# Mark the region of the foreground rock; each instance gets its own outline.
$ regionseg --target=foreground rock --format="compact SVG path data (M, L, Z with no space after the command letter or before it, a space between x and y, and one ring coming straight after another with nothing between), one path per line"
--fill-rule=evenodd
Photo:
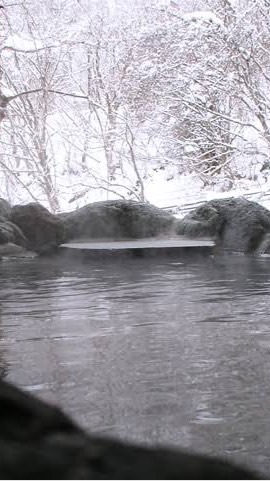
M92 203L71 213L60 215L60 218L65 221L67 240L78 239L120 239L129 238L133 239L156 236L163 234L167 234L172 231L175 220L173 216L159 208L152 205L138 202L121 200L116 200L112 201L108 201Z
M211 236L215 238L219 247L233 251L238 251L248 253L252 253L260 249L260 247L264 244L263 248L266 252L270 243L268 234L270 233L270 211L258 204L241 198L226 199L214 200L206 203L189 214L179 221L176 229L176 233L193 237Z
M0 380L0 443L1 447L0 466L0 479L7 479L261 479L248 471L234 466L226 462L197 455L163 449L153 449L134 446L122 442L93 437L86 434L58 409L42 402L10 385Z
M19 227L22 231L27 240L27 248L41 254L52 251L62 243L65 241L65 231L63 222L58 218L49 212L46 208L39 204L35 203L29 203L31 204L14 206L11 211L10 217L11 221Z

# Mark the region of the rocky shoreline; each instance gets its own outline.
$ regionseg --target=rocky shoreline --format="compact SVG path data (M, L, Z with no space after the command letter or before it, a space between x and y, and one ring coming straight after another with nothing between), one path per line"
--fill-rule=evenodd
M0 422L1 426L0 435L1 452L0 461L0 479L7 479L185 479L263 479L259 476L245 468L239 467L228 461L178 450L159 447L144 447L117 440L93 436L85 432L58 408L50 405L0 379Z
M198 238L208 236L215 239L218 251L226 250L250 254L270 252L270 211L258 204L242 198L230 198L207 202L187 215L182 219L177 219L171 214L150 204L123 200L106 201L89 204L72 212L54 215L41 205L37 203L12 206L4 199L0 199L0 256L25 257L55 253L61 244L74 240L106 240L139 239L150 237L184 235L190 238Z

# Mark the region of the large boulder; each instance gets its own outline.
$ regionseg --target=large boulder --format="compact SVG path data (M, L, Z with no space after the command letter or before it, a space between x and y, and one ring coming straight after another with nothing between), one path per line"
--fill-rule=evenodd
M270 211L255 202L249 201L243 198L232 198L226 199L213 200L196 209L179 221L176 227L176 233L179 235L186 235L192 237L198 237L209 236L214 237L221 248L233 251L238 251L248 253L255 252L265 240L268 233L270 233Z
M11 222L10 223L12 207L5 199L0 198L0 245L8 243L14 243L23 247L26 247L27 241L23 233L20 228Z
M20 228L13 223L9 221L2 217L0 217L0 244L4 244L9 242L14 243L20 246L25 247L26 247L27 243L27 240Z
M7 201L4 199L0 198L0 217L2 218L9 219L11 214L11 210L12 208L8 201Z
M161 479L261 479L248 470L240 468L228 462L201 455L196 455L181 451L158 448L141 447L115 440L91 436L78 427L61 411L57 408L40 401L5 382L0 380L0 443L1 447L0 466L0 479Z
M262 241L257 248L255 252L260 255L265 254L269 255L270 253L270 233L265 235Z
M73 212L59 216L65 222L67 239L110 239L139 238L150 237L168 233L172 230L175 220L173 216L163 210L152 205L133 201L119 200L108 201L92 203Z
M10 218L12 222L20 228L27 239L27 248L38 253L43 253L50 252L62 243L65 239L65 235L64 224L59 218L52 214L43 206L37 203L31 203L26 205L17 205L12 208Z

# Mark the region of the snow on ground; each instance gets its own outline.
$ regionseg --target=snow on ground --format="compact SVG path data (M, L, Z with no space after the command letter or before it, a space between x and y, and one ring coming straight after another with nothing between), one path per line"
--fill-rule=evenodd
M217 15L210 11L193 11L195 12L188 13L183 15L182 18L187 21L193 21L211 23L217 25L221 27L224 27L224 25L220 18Z
M233 197L238 197L242 196L249 200L256 201L270 210L270 180L263 184L257 181L243 181L230 190L222 190L218 185L214 187L204 187L202 181L194 174L170 177L166 171L161 170L150 175L144 182L146 201L166 210L170 210L176 215L180 217L199 204L213 199ZM71 189L66 186L65 194L61 198L61 211L70 211L89 203L97 201L111 200L121 198L114 191L114 187L108 192L101 188L89 189L85 195L70 203L71 195ZM127 199L134 199L134 196L128 195L130 183L128 179L118 178L116 183L122 184L123 188L118 188L118 192ZM104 186L103 181L99 185ZM74 187L73 192L77 190ZM127 187L124 188L125 182Z
M259 157L251 151L244 152L232 162L230 179L223 176L213 178L212 185L204 186L198 175L192 174L179 175L179 167L176 162L165 162L160 150L159 139L150 139L141 134L138 140L137 161L140 174L143 180L145 195L145 200L159 207L171 210L175 215L182 216L200 203L216 198L220 198L244 196L248 199L256 201L270 209L270 182L268 170L263 170L262 165L266 155ZM104 154L104 150L100 144L100 135L97 122L92 121L87 157L82 164L82 155L84 151L83 136L75 128L71 129L67 121L61 117L55 116L50 119L50 126L52 134L52 154L51 171L60 206L58 210L68 212L93 202L120 198L133 199L139 200L140 188L137 175L131 162L122 153L120 144L118 160L119 164L114 179L108 183L107 172L107 165ZM10 176L7 182L4 170L0 170L0 196L8 200L13 204L38 201L49 209L48 201L38 182L27 171L23 171L21 166L14 163L10 166L17 176ZM263 145L256 145L257 139L252 137L253 131L245 133L250 143L256 147L255 151L264 152Z
M249 200L256 201L270 210L270 180L263 185L256 182L247 181L229 190L222 191L217 188L210 187L204 188L202 182L194 175L184 175L168 181L164 177L160 171L151 180L146 187L146 197L148 201L162 208L170 208L176 215L180 217L187 213L190 209L195 208L197 204L216 199L242 196Z
M270 179L262 182L243 180L230 190L225 190L217 185L209 187L204 187L202 182L195 174L183 175L172 175L172 169L168 170L153 170L144 182L146 201L151 203L157 206L171 211L176 215L181 217L193 208L202 203L213 199L243 196L249 200L253 200L270 209ZM123 187L116 187L112 186L109 192L101 187L106 187L106 179L90 188L83 185L91 185L91 179L85 179L80 176L77 178L73 176L62 175L59 184L59 189L60 211L70 211L92 202L115 199L123 197L127 199L134 199L134 196L129 195L129 187L131 183L128 176L124 178L118 177L115 183ZM9 199L13 205L17 203L26 203L34 200L24 188L17 185L8 195L4 187L4 183L1 182L2 186L0 196ZM41 197L40 193L36 192L36 199L45 206L49 207L45 197ZM84 193L85 188L85 194L76 196L76 194Z
M8 48L26 52L31 51L35 49L39 49L43 47L43 46L42 42L38 39L33 38L30 38L26 36L16 34L12 34L5 40L2 46L2 48Z

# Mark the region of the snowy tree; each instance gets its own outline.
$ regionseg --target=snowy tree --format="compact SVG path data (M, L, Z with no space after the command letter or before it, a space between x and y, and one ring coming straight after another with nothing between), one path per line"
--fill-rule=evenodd
M163 132L164 153L179 163L179 171L194 170L204 173L206 177L219 171L227 161L232 152L232 136L231 127L232 95L235 87L232 71L232 66L225 44L226 30L221 20L211 12L196 12L169 19L141 40L131 74L133 86L129 98L130 105L134 112L144 122L146 110L148 118L153 118L159 132Z
M262 157L269 154L268 147L264 148L262 143L268 143L268 115L267 111L268 83L268 57L267 53L269 38L268 6L261 0L254 2L231 2L227 0L208 2L214 9L185 13L179 8L173 14L168 10L167 20L155 25L143 35L137 49L131 75L128 102L136 117L156 135L162 136L164 158L169 157L169 162L178 162L180 174L189 170L197 172L205 183L212 182L212 177L223 171L232 177L237 176L236 170L232 167L237 159L244 158L248 154L260 162ZM258 138L263 138L259 150L250 142L250 130Z
M40 199L54 211L60 210L62 200L78 202L96 192L104 192L103 199L111 195L146 200L145 182L158 165L163 169L172 164L178 176L194 172L207 186L222 177L228 179L231 185L238 178L258 175L261 169L267 179L269 167L270 132L269 117L269 6L266 0L167 0L113 0L49 0L41 4L32 0L11 4L4 0L4 9L0 10L2 25L0 52L0 166L2 190L5 181L6 190L2 195L12 198L24 190L28 199Z

